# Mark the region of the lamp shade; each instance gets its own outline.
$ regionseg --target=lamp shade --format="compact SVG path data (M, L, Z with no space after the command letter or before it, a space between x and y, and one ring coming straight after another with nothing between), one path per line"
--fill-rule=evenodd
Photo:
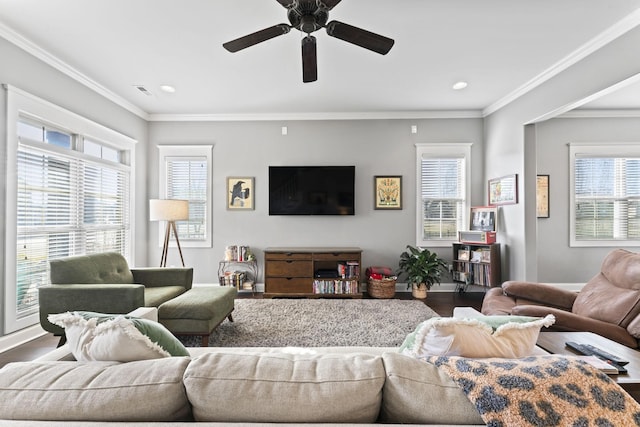
M149 203L150 221L172 221L185 220L189 219L189 205L188 200L164 199L151 199Z

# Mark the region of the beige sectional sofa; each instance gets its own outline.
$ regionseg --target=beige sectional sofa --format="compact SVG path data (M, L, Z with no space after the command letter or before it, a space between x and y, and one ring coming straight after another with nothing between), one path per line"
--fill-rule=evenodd
M460 388L434 366L401 354L392 348L190 348L191 357L175 357L124 363L110 362L87 362L41 360L8 364L0 372L0 426L40 426L65 425L131 425L135 422L157 426L221 423L225 424L300 423L410 423L428 425L484 425L479 415Z
M152 426L223 425L268 425L272 423L362 425L379 423L429 425L484 425L480 416L463 392L449 377L434 366L398 353L396 348L349 347L279 348L232 348L198 347L188 348L191 357L174 357L123 363L113 362L76 362L67 344L31 362L10 363L0 370L0 426L87 426L96 427L118 425ZM157 308L138 308L129 315L157 320Z

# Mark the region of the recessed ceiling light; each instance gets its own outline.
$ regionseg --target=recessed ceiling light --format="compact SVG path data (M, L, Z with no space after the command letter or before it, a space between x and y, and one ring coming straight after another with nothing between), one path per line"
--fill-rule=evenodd
M161 85L160 88L163 92L170 93L175 93L176 91L175 87L174 87L170 85Z
M468 83L464 81L458 81L451 87L455 90L460 90L465 89L468 85Z

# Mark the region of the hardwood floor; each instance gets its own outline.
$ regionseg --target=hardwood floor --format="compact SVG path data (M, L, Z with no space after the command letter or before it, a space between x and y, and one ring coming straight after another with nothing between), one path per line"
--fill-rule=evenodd
M448 317L452 315L453 308L457 306L468 306L480 310L484 293L478 292L461 293L453 292L430 292L428 297L424 302L441 316ZM44 336L31 341L15 348L6 351L0 354L0 368L8 363L18 361L30 361L56 348L59 338L49 334ZM396 298L401 299L412 299L410 292L396 292ZM241 294L240 298L262 298L262 294L257 294L253 296L250 294Z

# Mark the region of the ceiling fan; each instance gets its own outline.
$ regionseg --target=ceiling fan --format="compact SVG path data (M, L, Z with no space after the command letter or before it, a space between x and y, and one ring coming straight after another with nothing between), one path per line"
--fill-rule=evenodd
M384 55L393 47L394 40L336 20L328 22L329 11L342 0L275 0L288 10L287 14L290 24L282 23L222 44L224 48L231 52L235 52L287 33L293 28L307 34L302 40L302 51L303 83L317 81L317 63L316 38L310 34L324 27L328 35Z

